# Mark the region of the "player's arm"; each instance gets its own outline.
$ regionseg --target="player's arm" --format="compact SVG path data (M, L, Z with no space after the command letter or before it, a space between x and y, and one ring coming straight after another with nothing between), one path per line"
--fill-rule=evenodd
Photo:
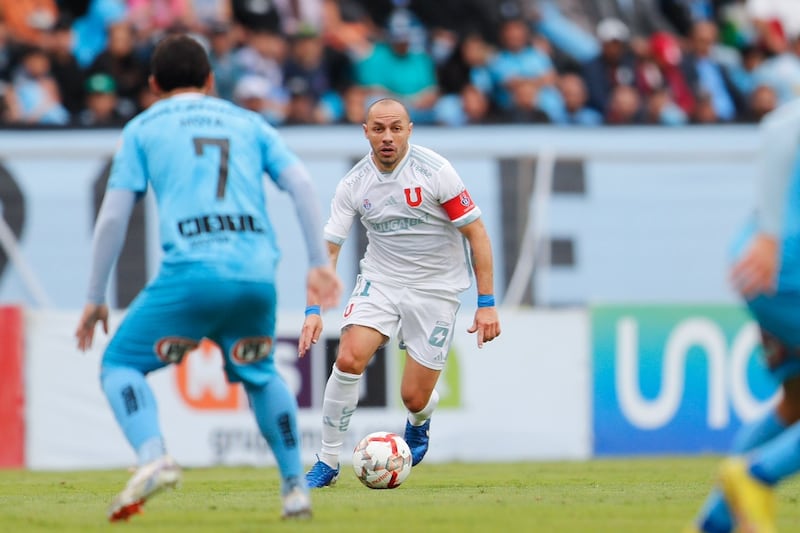
M797 139L799 131L797 112L788 116L774 115L768 118L760 127L761 143L757 171L757 210L756 215L757 233L744 253L734 265L731 271L731 279L734 286L742 295L748 298L760 293L771 293L775 291L780 265L780 243L789 192L795 172L794 168L798 153Z
M109 189L105 195L97 219L93 236L91 270L87 302L76 331L79 349L85 350L91 347L96 324L100 322L106 334L108 330L108 308L105 302L105 294L112 268L122 250L128 225L137 197L134 191L123 189Z
M321 309L318 298L310 291L308 290L305 317L298 343L298 356L302 357L306 354L313 344L317 343L322 333L323 327L323 321L320 313ZM327 242L328 252L333 269L335 270L341 246L331 242Z
M311 178L304 166L298 162L283 169L278 176L277 182L292 197L304 237L306 243L310 266L307 278L307 286L308 298L313 298L324 307L336 307L341 295L342 285L330 261L322 235L322 227L320 211L316 202L316 194Z
M501 331L499 319L493 296L493 262L490 238L481 219L477 218L471 222L459 227L459 231L465 236L470 245L478 295L478 305L472 326L468 329L468 333L477 333L477 347L482 348L484 342L488 342L500 335Z
M139 148L136 123L132 121L123 130L120 145L113 158L108 185L95 225L93 237L91 273L87 301L76 331L79 350L85 350L91 347L96 323L101 322L104 332L108 332L108 308L105 302L105 293L112 268L122 249L128 224L136 201L143 196L147 189L147 174L144 155Z

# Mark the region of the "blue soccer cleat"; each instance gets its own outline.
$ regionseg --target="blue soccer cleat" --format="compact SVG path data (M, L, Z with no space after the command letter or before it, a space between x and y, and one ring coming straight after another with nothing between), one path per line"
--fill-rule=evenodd
M404 439L410 448L412 455L412 467L421 462L428 450L429 442L430 418L425 423L420 426L415 426L407 421L405 430Z
M309 488L321 488L334 485L338 478L339 474L339 467L333 469L322 461L318 459L318 460L306 474L306 480Z

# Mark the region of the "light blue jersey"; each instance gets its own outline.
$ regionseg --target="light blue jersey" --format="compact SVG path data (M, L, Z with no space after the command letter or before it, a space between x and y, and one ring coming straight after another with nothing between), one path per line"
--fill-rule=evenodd
M778 291L800 292L800 205L800 98L793 102L779 108L766 117L761 126L761 152L759 164L760 181L756 221L758 231L778 236L781 242L781 258Z
M282 188L278 178L285 169L297 163L298 159L287 147L276 131L259 116L220 99L187 92L159 102L130 122L123 131L121 145L115 156L108 189L127 189L143 195L151 185L157 201L161 241L164 253L162 273L179 268L183 281L188 277L273 281L279 254L274 233L266 212L263 176L265 171Z

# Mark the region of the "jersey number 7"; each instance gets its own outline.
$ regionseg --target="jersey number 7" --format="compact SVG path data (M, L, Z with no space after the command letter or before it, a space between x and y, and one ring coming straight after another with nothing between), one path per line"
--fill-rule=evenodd
M218 147L220 151L220 155L218 173L217 191L216 196L219 200L225 196L225 188L228 175L229 147L230 143L228 139L224 138L194 137L193 140L195 155L202 155L204 151L205 146L209 145Z

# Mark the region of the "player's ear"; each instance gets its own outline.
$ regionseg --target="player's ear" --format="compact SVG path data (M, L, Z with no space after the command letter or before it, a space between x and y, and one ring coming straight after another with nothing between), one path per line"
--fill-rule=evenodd
M215 94L215 78L213 72L210 71L203 89L206 94Z
M163 92L161 88L153 75L148 76L148 83L152 92L156 95L160 97L161 96Z
M362 127L364 132L365 137L369 138L368 137L368 128L366 123L362 123Z

